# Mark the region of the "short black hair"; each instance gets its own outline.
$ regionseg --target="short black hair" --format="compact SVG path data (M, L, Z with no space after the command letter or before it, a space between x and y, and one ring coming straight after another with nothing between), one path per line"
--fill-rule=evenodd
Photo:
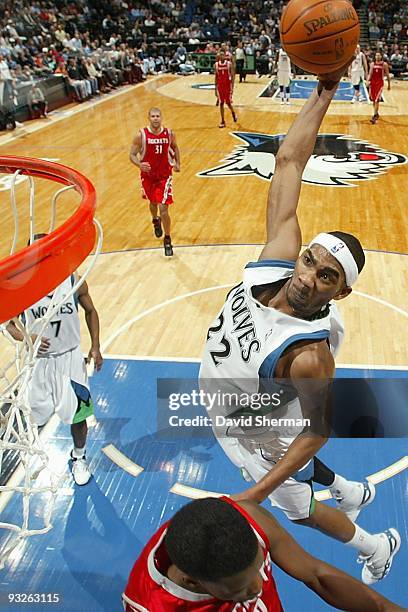
M180 570L192 578L212 582L240 573L249 567L255 559L258 551L258 543L255 533L246 518L235 508L227 502L214 498L206 498L193 501L180 509L171 520L165 538L165 545L171 561Z
M352 254L357 266L359 274L361 272L365 264L365 255L362 246L360 242L354 235L347 233L339 231L327 232L336 237L344 242Z

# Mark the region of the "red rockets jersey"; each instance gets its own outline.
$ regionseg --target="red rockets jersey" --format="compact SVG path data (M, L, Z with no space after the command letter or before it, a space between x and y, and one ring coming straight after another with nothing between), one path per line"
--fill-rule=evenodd
M141 130L142 144L141 156L140 157L141 161L150 163L151 171L147 173L141 172L142 177L147 177L151 180L163 179L169 177L172 173L172 169L174 165L175 154L172 142L172 133L170 129L163 127L158 135L152 132L147 126Z
M264 563L260 570L264 582L262 592L257 598L246 602L230 602L218 600L209 595L194 593L174 583L166 577L171 563L163 542L169 522L161 526L146 545L132 569L123 597L125 612L214 612L283 612L272 574L268 540L262 529L245 510L228 498L222 497L223 501L232 505L247 519L255 533L262 548L264 556Z
M226 60L222 61L217 61L215 64L215 69L217 77L217 88L224 91L230 89L232 85L231 78L231 62Z
M375 62L373 66L372 74L371 76L370 83L383 84L384 80L384 62L380 61L382 62Z

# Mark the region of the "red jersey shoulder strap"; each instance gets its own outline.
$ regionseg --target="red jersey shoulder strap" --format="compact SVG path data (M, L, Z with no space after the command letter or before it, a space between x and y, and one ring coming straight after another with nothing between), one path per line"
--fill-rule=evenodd
M237 503L230 498L225 496L220 497L220 499L225 502L229 503L231 505L243 515L259 535L263 541L268 551L270 550L270 544L269 540L264 531L254 519L250 515L250 514Z

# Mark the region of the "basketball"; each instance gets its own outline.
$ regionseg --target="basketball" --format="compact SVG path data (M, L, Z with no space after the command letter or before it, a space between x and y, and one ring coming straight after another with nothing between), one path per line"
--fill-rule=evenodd
M321 74L335 71L345 64L353 55L360 38L360 28L358 16L352 4L347 0L334 0L330 1L314 0L291 0L283 11L280 23L280 34L282 45L294 64L308 72L315 74Z

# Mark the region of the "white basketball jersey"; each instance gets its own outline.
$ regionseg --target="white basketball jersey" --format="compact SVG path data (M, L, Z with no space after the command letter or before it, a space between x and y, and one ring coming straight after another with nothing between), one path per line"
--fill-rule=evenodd
M354 72L363 72L363 52L359 52L356 56L351 65L351 71Z
M59 308L41 335L50 339L50 348L43 356L61 354L73 349L80 345L80 325L76 299L74 295L59 307ZM53 293L50 293L35 304L25 311L26 328L28 329L30 334L40 333L40 328L42 324L42 318L47 312ZM55 290L58 294L59 301L70 292L74 283L74 278L71 276L58 286Z
M291 278L293 274L294 262L279 260L264 260L257 262L248 263L245 268L243 282L229 292L226 301L217 318L209 328L200 370L200 387L209 392L219 388L224 393L244 392L250 394L257 393L260 387L260 380L269 380L275 378L275 369L279 359L287 348L297 342L304 340L327 340L331 351L335 356L340 345L344 332L343 324L335 304L331 302L327 316L310 321L294 317L262 304L252 294L253 288ZM223 403L223 411L225 415L232 414L237 408L235 404L229 407Z
M290 59L286 52L282 49L279 50L278 62L277 67L279 72L290 72L291 70L291 66Z

